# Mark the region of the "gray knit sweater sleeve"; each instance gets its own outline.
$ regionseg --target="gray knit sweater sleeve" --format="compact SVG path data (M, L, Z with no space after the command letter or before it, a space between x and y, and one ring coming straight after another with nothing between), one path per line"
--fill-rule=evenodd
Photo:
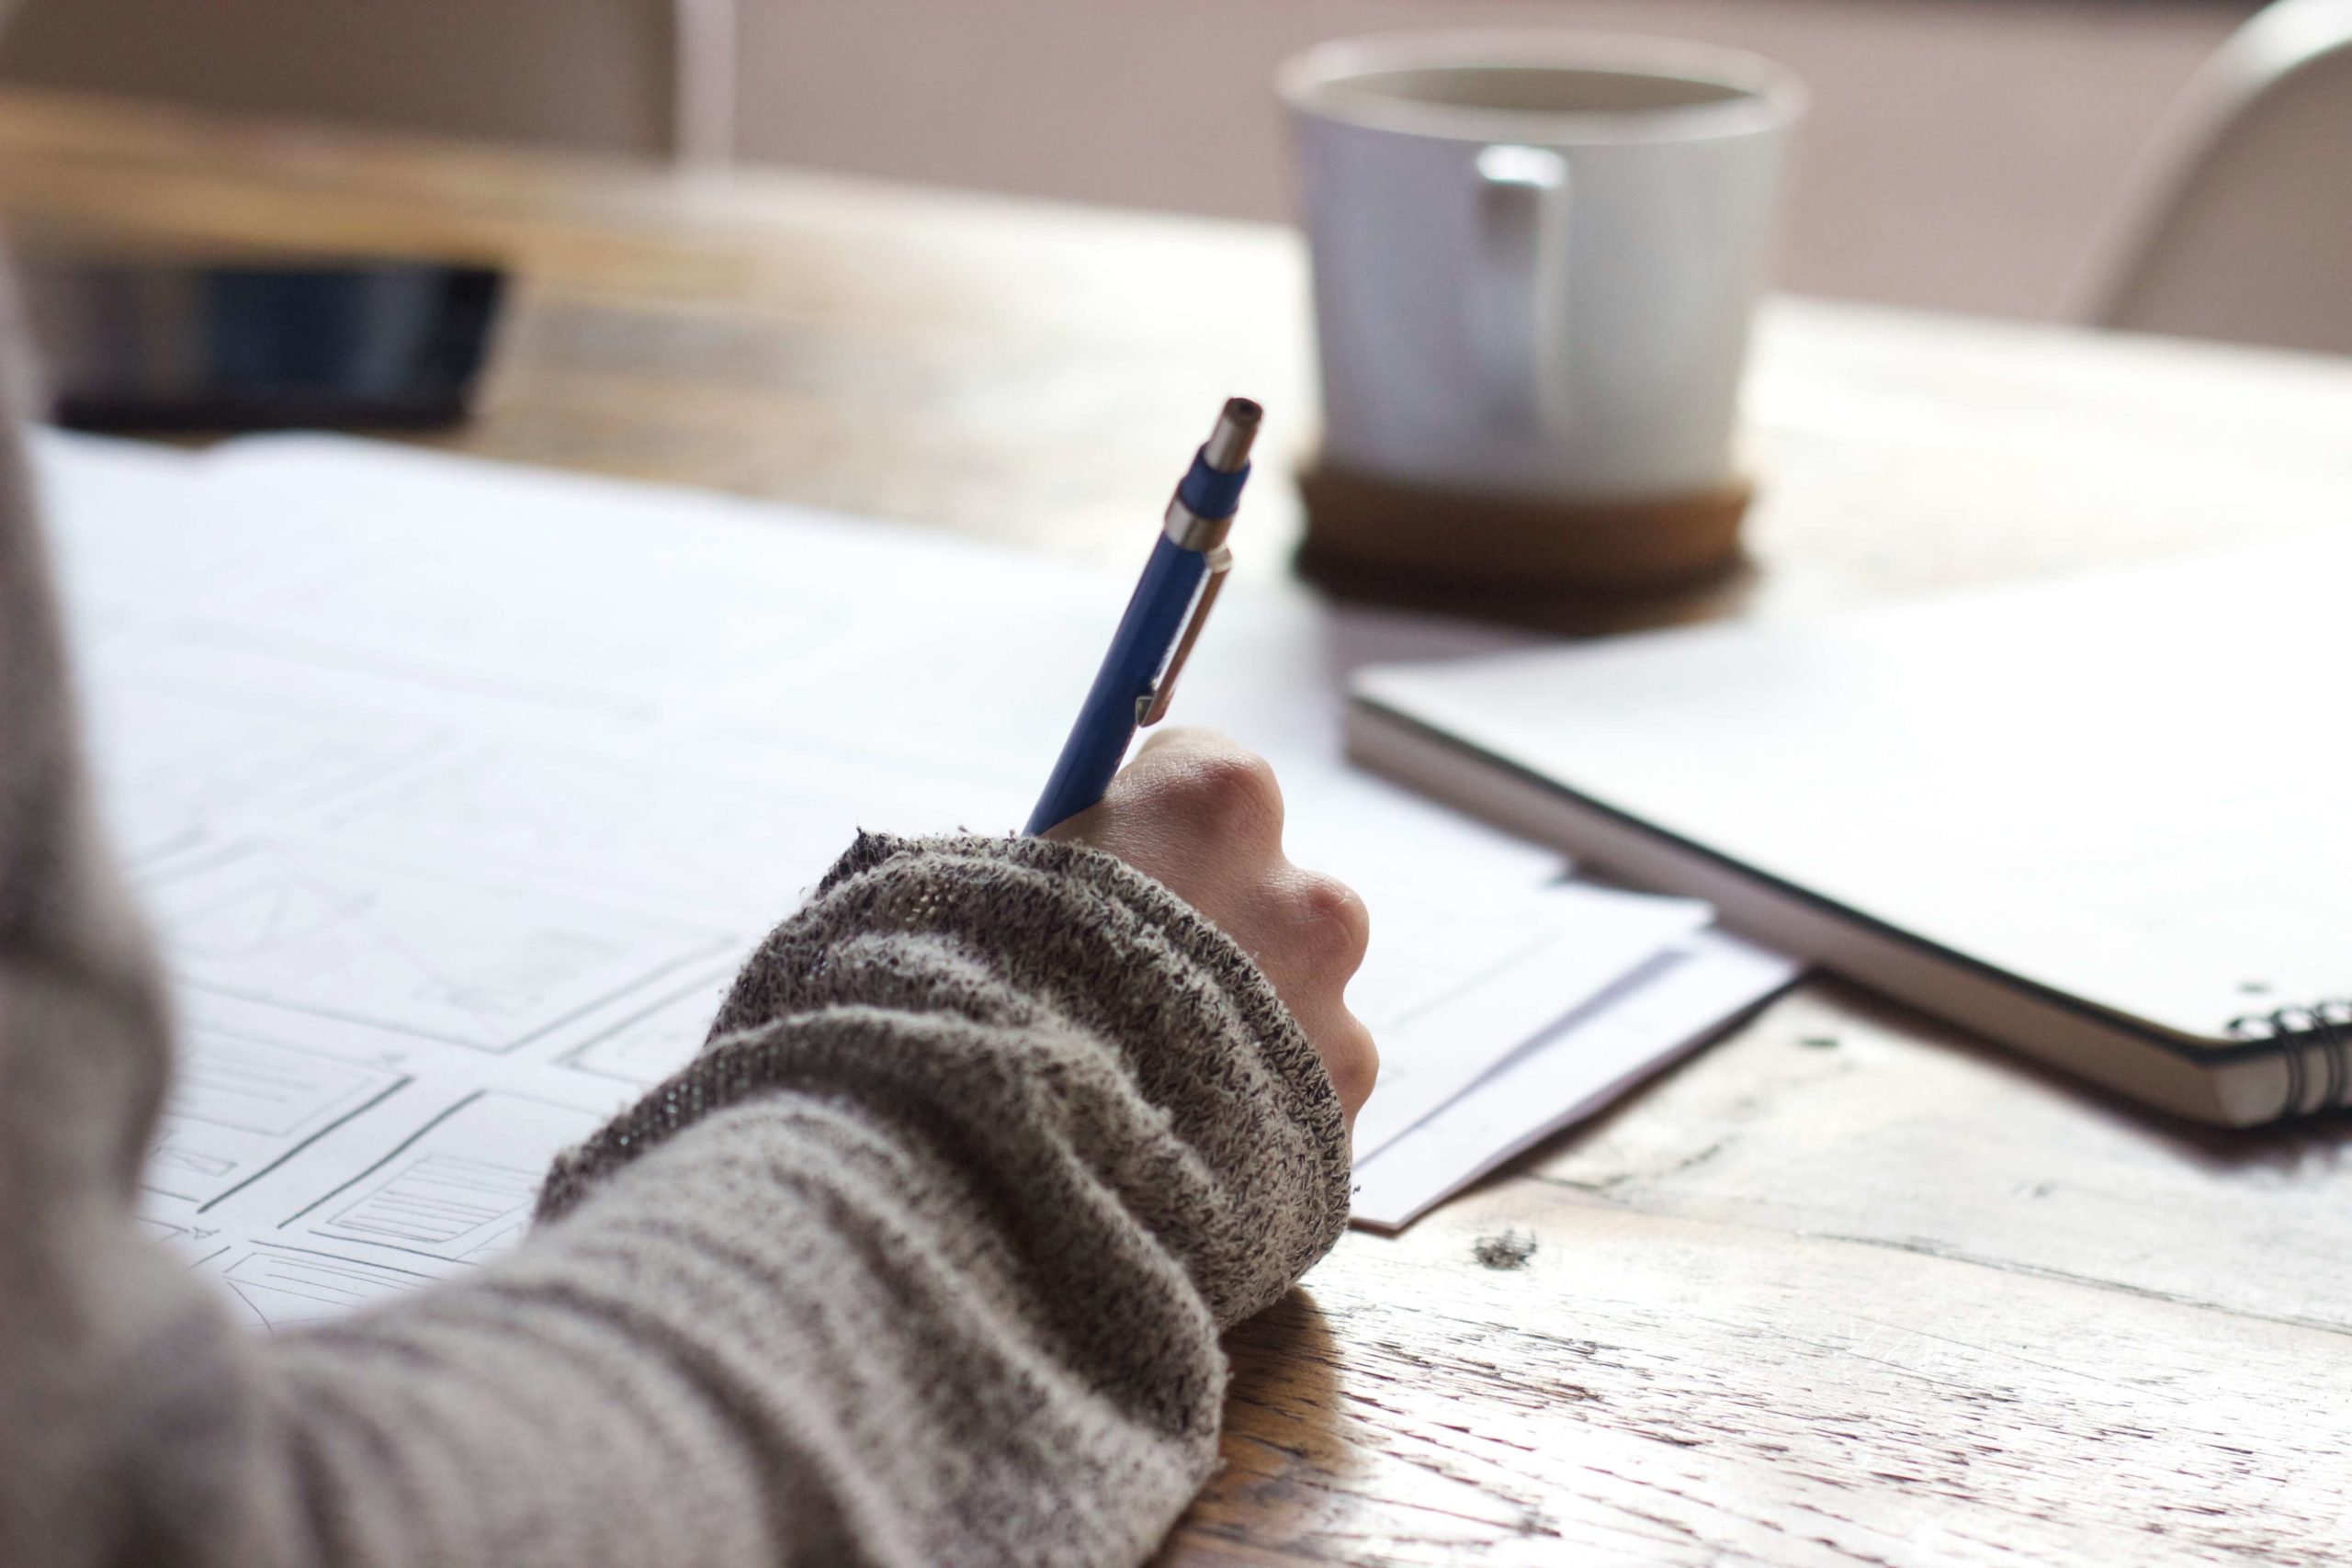
M556 1166L540 1200L542 1220L573 1211L618 1166L745 1099L781 1091L853 1102L907 1147L937 1146L940 1180L999 1197L983 1230L1016 1237L1048 1213L1100 1264L1119 1260L1149 1273L1180 1267L1219 1329L1264 1308L1335 1242L1348 1213L1348 1169L1339 1102L1315 1055L1261 974L1235 944L1161 886L1101 852L1033 840L967 838L914 841L863 834L805 908L772 935L737 979L699 1061ZM1138 1312L1128 1269L1087 1267L1054 1282L1046 1313L1073 1344L1096 1337L1132 1346Z
M648 1564L1135 1562L1152 1550L1212 1465L1225 1374L1216 1331L1269 1303L1335 1241L1347 1207L1340 1110L1318 1063L1250 959L1168 891L1104 854L1035 841L862 840L745 968L700 1059L552 1171L533 1236L478 1275L345 1320L262 1340L235 1330L209 1291L135 1231L133 1185L160 1102L168 1031L141 932L94 852L41 565L10 457L0 457L0 1561L12 1564Z

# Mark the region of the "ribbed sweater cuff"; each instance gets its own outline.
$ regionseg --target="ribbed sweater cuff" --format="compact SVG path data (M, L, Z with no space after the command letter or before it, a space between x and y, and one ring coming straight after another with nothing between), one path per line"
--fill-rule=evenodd
M801 909L768 938L740 976L702 1056L554 1167L540 1198L542 1220L568 1212L603 1176L713 1112L755 1096L792 1089L890 1099L956 1091L944 1078L973 1067L937 1063L938 1083L923 1083L924 1064L852 1062L839 1055L841 1030L806 1027L809 1021L898 1014L1013 1028L1075 1030L1112 1055L1153 1119L1206 1167L1221 1194L1211 1212L1139 1213L1190 1266L1221 1324L1266 1306L1338 1240L1348 1212L1350 1173L1342 1113L1326 1069L1263 975L1238 945L1163 886L1101 851L1035 839L969 836L913 840L862 833ZM911 938L932 942L933 962L876 961L879 949Z

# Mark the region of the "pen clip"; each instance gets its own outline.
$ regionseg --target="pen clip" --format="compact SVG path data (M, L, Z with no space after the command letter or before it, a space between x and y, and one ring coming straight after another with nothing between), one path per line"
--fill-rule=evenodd
M1221 545L1206 553L1207 573L1193 608L1191 617L1163 672L1155 681L1149 691L1136 701L1137 727L1151 727L1164 717L1170 702L1176 680L1190 655L1233 561L1229 549Z

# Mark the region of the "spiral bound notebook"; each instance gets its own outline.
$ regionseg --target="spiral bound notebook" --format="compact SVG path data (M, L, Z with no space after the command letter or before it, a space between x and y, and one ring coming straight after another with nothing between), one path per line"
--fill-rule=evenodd
M1589 867L1634 886L1710 899L1725 925L2171 1112L2240 1126L2352 1103L2352 531L2330 531L2278 544L1788 624L1689 630L1449 664L1373 668L1357 677L1349 721L1351 756L1427 793L1558 845Z

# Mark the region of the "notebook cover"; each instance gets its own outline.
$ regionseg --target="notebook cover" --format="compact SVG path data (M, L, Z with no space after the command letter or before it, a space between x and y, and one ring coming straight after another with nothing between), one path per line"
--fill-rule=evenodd
M2222 556L2194 558L1781 625L1712 627L1442 665L1374 668L1357 677L1359 696L1661 831L1966 958L2162 1031L2188 1048L2230 1052L2352 994L2352 742L2343 719L2352 631L2340 604L2352 579L2352 531L2340 530Z

